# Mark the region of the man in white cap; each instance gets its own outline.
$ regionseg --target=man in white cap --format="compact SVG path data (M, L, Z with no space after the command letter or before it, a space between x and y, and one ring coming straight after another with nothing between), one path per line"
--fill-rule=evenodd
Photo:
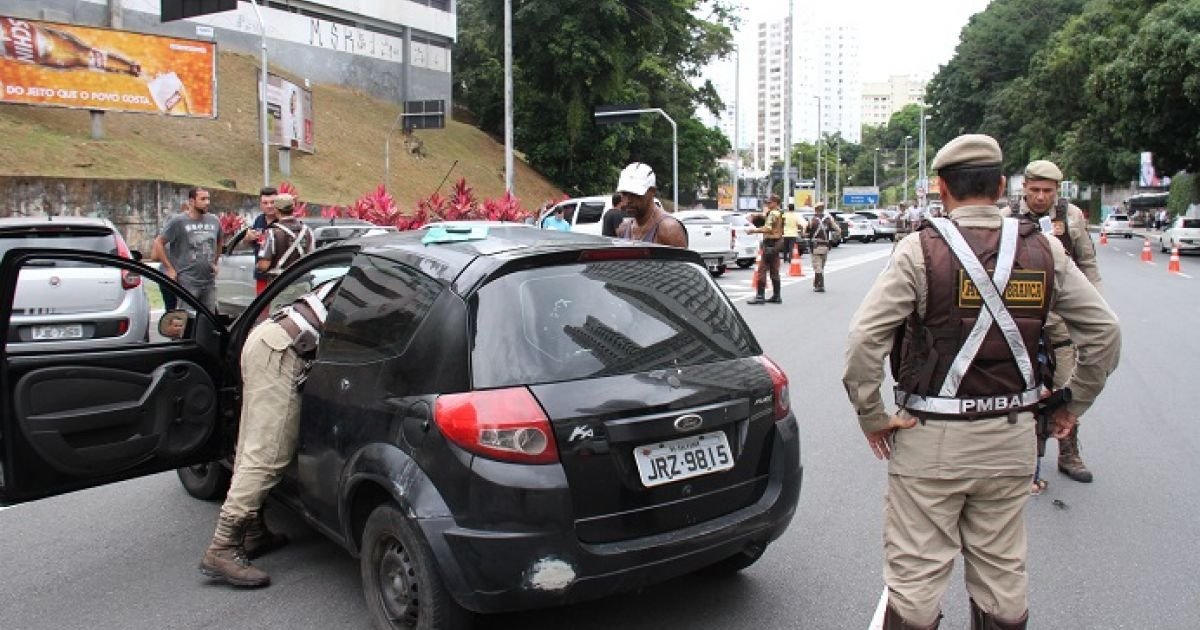
M880 459L889 459L884 532L884 573L888 598L883 630L932 630L940 625L942 597L948 585L956 556L962 554L973 630L1025 630L1028 620L1027 537L1024 514L1035 464L1034 413L1047 385L1037 368L1038 339L1048 314L1060 315L1080 349L1079 361L1069 381L1070 401L1050 414L1056 436L1065 436L1097 397L1119 358L1120 330L1117 319L1094 286L1066 256L1060 243L1027 222L1003 218L995 203L1005 187L1000 146L991 136L974 134L957 137L940 150L932 163L949 218L936 218L897 244L889 265L879 275L851 322L843 382L871 451ZM881 393L884 359L892 353L896 414L888 414Z
M1063 174L1055 163L1045 160L1037 160L1026 165L1023 194L1018 211L1022 217L1039 224L1045 232L1050 233L1061 242L1066 253L1097 289L1103 290L1094 246L1087 229L1087 221L1081 209L1059 197L1058 193ZM1047 323L1046 335L1055 358L1054 384L1061 387L1073 371L1076 359L1074 346L1061 319L1052 314ZM1090 483L1093 479L1093 474L1081 459L1078 437L1078 425L1069 436L1059 439L1058 470L1078 482ZM1045 485L1035 479L1037 492Z
M683 224L654 204L656 192L656 179L653 169L647 164L636 162L628 165L621 173L616 191L623 197L626 210L630 217L623 222L618 230L618 236L624 239L655 243L682 248L688 247L688 236Z

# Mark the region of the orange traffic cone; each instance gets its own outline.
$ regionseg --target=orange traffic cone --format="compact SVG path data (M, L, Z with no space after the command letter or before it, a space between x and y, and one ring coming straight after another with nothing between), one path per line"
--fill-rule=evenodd
M1100 244L1102 245L1106 245L1108 244L1108 240L1106 232L1102 229L1100 233Z
M1144 240L1144 245L1141 256L1141 260L1145 262L1152 262L1153 260L1151 250L1151 246L1148 238Z
M751 281L751 286L754 288L758 288L760 276L762 274L763 260L763 248L760 244L760 246Z
M798 245L794 243L791 255L791 263L789 269L789 276L798 277L803 277L803 273L801 261L801 257Z
M1173 246L1168 268L1169 273L1181 273L1179 249L1178 246Z

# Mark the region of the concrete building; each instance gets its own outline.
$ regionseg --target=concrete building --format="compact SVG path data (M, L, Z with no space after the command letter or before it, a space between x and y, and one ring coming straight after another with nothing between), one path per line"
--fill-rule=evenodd
M797 84L797 104L796 141L814 142L820 135L840 132L843 138L856 143L861 141L862 112L858 30L854 25L830 23L815 23L802 27L798 35L799 45ZM812 96L820 96L821 100L819 131L817 101Z
M791 75L793 59L792 21L786 17L778 21L766 22L758 24L757 77L757 114L756 149L754 155L754 168L767 171L774 163L783 161L786 148L787 121L791 118L793 112Z
M904 75L895 75L883 82L868 82L863 84L861 101L862 121L863 126L885 126L890 120L892 115L911 104L920 102L924 97L926 82L917 77Z
M346 85L395 102L407 100L445 100L449 112L451 97L451 47L456 37L456 0L260 0L267 33L270 66L316 82ZM236 10L181 21L162 23L160 18L161 0L110 0L121 4L124 30L218 41L220 48L258 55L261 32L252 4L240 1ZM0 0L0 14L21 18L100 26L107 25L109 0Z

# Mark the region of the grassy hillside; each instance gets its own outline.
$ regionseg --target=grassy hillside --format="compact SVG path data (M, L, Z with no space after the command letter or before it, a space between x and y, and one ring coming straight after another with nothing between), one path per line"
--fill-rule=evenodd
M159 179L222 189L221 180L235 181L237 190L256 193L261 184L262 163L256 106L256 60L249 56L225 52L219 60L219 118L215 120L172 119L143 114L106 114L105 121L106 140L91 141L88 112L9 105L0 107L0 174L106 178ZM313 85L317 152L313 156L293 152L291 180L306 200L329 204L347 204L383 181L384 136L398 113L398 106L340 86ZM444 196L457 179L465 176L479 198L500 197L504 191L503 146L470 125L448 121L446 129L418 131L428 157L419 160L406 152L400 131L393 133L390 190L402 208L410 208L434 191L455 160L459 161L441 191ZM534 208L546 199L561 195L554 186L517 160L516 191L526 208ZM282 180L272 148L272 184Z

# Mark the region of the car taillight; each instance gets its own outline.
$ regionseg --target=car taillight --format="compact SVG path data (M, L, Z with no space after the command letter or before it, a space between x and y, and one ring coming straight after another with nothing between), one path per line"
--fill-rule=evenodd
M129 328L129 319L123 319L118 322L118 335L123 335L128 332Z
M736 230L732 229L730 231L730 250L736 249L736 241L737 239L736 234Z
M789 412L790 408L790 403L789 382L787 376L777 364L764 355L758 357L770 375L773 384L774 392L775 416L777 420L785 418Z
M549 420L530 391L523 387L443 395L435 401L434 419L444 435L455 444L475 454L502 461L536 464L547 464L558 462L557 447Z
M140 275L134 272L122 269L121 276L122 288L126 290L137 288L141 283ZM132 259L131 253L127 245L123 239L119 234L114 234L118 255L127 259Z

